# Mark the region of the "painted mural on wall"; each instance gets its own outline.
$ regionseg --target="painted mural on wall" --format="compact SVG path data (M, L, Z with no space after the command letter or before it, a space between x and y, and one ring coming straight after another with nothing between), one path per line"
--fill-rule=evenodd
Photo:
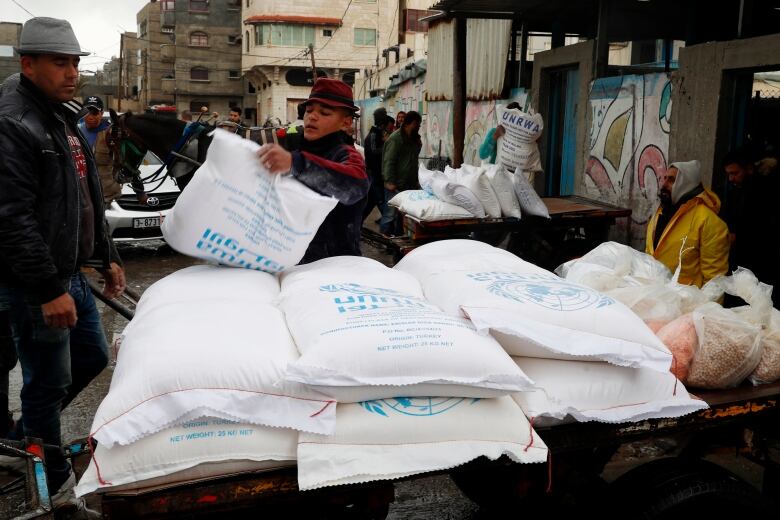
M453 133L452 126L453 122L452 111L453 105L451 101L432 101L427 103L427 113L424 117L423 126L421 129L421 133L423 140L422 156L431 157L438 155L446 156L451 158L453 153Z
M514 89L509 99L503 100L479 101L467 101L465 124L464 162L473 165L479 165L480 161L478 152L486 134L489 130L497 125L496 106L504 106L510 102L515 101L525 108L528 98L528 92L524 89Z
M590 111L589 154L580 188L585 196L632 209L632 219L621 224L613 231L614 239L625 240L638 249L644 248L646 226L658 203L658 190L667 167L671 116L671 84L666 74L659 73L596 79L592 84L589 97Z

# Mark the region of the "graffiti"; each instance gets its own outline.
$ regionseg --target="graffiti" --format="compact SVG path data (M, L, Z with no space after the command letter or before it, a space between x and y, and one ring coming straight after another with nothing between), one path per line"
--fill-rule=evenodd
M452 139L452 101L428 102L428 109L423 136L423 155L428 156L433 156L439 153L440 146L442 156L452 157L453 148Z
M582 188L587 196L597 197L601 200L632 209L631 223L627 222L617 229L618 239L628 239L633 246L643 249L646 225L657 204L658 187L666 171L671 115L671 85L665 74L649 74L597 79L593 82L589 97L591 114L590 143L589 158L586 164Z

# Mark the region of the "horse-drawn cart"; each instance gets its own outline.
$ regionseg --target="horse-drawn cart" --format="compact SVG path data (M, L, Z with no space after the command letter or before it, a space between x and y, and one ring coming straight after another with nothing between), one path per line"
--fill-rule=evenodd
M479 219L475 218L434 221L422 221L409 215L403 215L405 235L388 237L366 227L362 229L363 240L387 249L397 260L416 247L432 241L460 238L476 238L487 242L498 243L510 232L510 238L507 249L521 257L544 268L553 269L564 261L581 255L607 240L610 228L618 219L631 217L631 210L577 196L542 198L549 211L550 219L532 216L520 218Z
M711 408L683 417L618 424L574 423L535 427L550 449L548 464L520 465L503 458L495 462L480 460L446 471L464 493L492 515L511 510L531 511L542 506L549 513L596 511L649 518L665 518L685 510L704 516L710 511L722 516L732 513L770 517L779 513L777 500L780 490L780 465L778 459L780 420L780 383L754 387L747 384L734 389L705 392L699 395ZM263 473L239 473L200 481L182 482L144 489L98 494L89 497L89 503L100 508L105 519L228 518L239 518L260 512L269 517L298 515L321 518L384 518L394 500L394 482L388 481L326 488L314 491L299 492L294 466ZM674 446L661 455L654 453L608 485L602 476L621 458L621 447L639 443ZM724 454L735 462L742 459L762 471L761 492L719 465L707 461L714 458L722 463ZM44 506L46 499L37 495L35 464L31 462L27 479L28 504L37 504L39 509L19 518L54 518ZM66 448L78 473L83 471L91 456L82 442ZM30 445L28 451L36 452L40 446Z

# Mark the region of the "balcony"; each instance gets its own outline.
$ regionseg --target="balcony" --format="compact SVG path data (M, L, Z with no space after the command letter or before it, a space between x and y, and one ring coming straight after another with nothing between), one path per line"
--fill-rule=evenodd
M161 61L165 63L171 63L175 62L176 58L176 46L172 44L161 44Z
M176 15L175 11L162 11L160 19L161 26L167 26L171 27L175 26L176 20Z

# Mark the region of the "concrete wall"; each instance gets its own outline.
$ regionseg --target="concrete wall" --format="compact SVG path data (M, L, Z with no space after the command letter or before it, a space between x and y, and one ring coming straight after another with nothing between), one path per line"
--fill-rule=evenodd
M586 157L586 140L588 124L588 115L583 113L583 108L588 106L589 85L593 79L593 71L594 41L584 42L534 54L534 63L531 93L532 97L531 106L543 115L546 127L548 121L550 85L549 74L550 69L574 66L579 67L579 79L576 121L576 135L575 186L580 185ZM545 161L547 136L543 134L539 141L542 163ZM544 176L538 175L535 180L537 191L543 191L544 181Z
M672 102L675 108L671 131L669 156L671 161L697 159L701 161L706 183L712 182L712 172L717 172L714 188L719 189L720 168L719 164L729 145L727 130L731 99L729 94L731 86L728 80L728 73L747 68L757 68L780 69L780 34L755 38L702 44L681 49L679 59L680 69L673 75Z

